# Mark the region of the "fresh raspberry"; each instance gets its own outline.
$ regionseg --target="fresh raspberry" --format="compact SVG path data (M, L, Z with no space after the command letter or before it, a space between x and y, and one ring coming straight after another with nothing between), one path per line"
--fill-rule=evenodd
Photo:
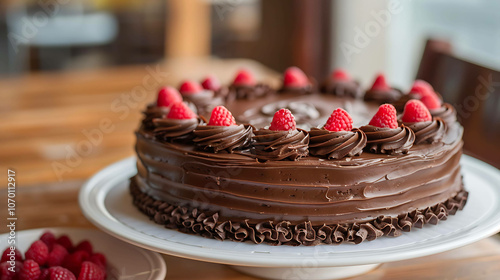
M382 74L378 74L371 88L372 92L374 90L380 91L385 90L389 90L390 88L390 87L387 83L384 75Z
M55 244L53 248L49 254L47 261L48 266L58 266L62 265L64 260L68 255L68 251L62 245L56 244Z
M45 231L40 238L40 240L42 240L48 247L50 252L51 249L52 250L53 245L56 243L56 239L53 233L49 231Z
M303 71L297 67L288 67L284 73L283 80L283 86L287 88L301 88L306 86L309 85L309 80Z
M85 251L77 251L66 257L66 258L63 262L63 267L69 269L74 275L78 275L80 271L82 263L88 259L89 258L89 254Z
M255 80L252 73L247 70L243 69L238 72L233 81L233 85L240 86L252 86L256 84Z
M441 107L442 103L440 99L435 92L431 92L421 96L420 101L429 109L437 109Z
M106 276L106 274L104 270L97 265L91 262L87 261L83 262L82 266L81 271L78 277L78 280L104 280Z
M41 271L39 265L34 261L30 259L29 259L24 262L24 263L19 275L19 280L38 280L41 273Z
M91 243L87 240L83 240L76 246L75 251L85 251L91 255L93 254L93 248Z
M335 69L331 74L331 79L335 81L346 81L351 80L351 78L347 72L346 72L342 69Z
M16 249L11 253L10 247L6 247L8 248L3 252L0 262L1 263L2 263L6 261L16 260L18 261L22 261L23 259L22 255L20 251ZM12 256L12 260L11 258Z
M50 272L49 268L41 268L41 274L40 272L39 280L50 280Z
M219 81L215 76L211 75L209 75L203 80L201 84L204 89L209 90L215 91L219 89L220 89L221 86Z
M73 250L73 244L70 238L66 235L62 235L56 240L57 244L59 244L66 248L66 249L70 254Z
M15 261L14 271L10 271L11 264L8 262L4 262L0 264L0 279L3 280L17 280L19 273L23 266L23 263L19 261Z
M216 106L212 111L210 119L208 125L213 126L227 126L236 125L235 119L229 110L223 106Z
M415 100L409 100L405 105L403 114L402 119L403 122L409 122L411 123L416 122L420 122L431 121L432 117L429 111L426 107L421 101L417 100L413 99Z
M58 266L54 267L49 268L50 276L50 280L76 280L76 278L74 274L69 270L65 268Z
M179 92L184 95L196 94L197 93L203 90L203 89L199 83L193 81L189 81L189 80L182 83L179 88Z
M381 128L389 128L394 129L398 127L397 117L396 112L396 110L394 106L390 104L384 104L380 106L379 106L378 110L369 123L371 125Z
M158 93L157 102L157 106L162 107L168 107L174 104L182 101L182 97L178 91L175 88L167 86L160 89Z
M411 93L419 95L424 95L428 93L434 92L434 90L432 86L430 84L423 80L415 80L414 84L413 84L411 89L410 92Z
M192 119L197 118L197 115L190 109L186 103L182 102L179 102L171 106L170 110L167 116L167 118L172 119L176 119L180 120L185 119Z
M331 115L327 121L324 127L324 129L331 131L351 131L352 127L353 121L351 117L346 111L341 108L338 108L333 111Z
M269 128L269 129L275 131L286 131L295 130L296 128L296 123L294 117L291 112L287 109L281 109L274 114L270 127Z
M99 253L94 253L96 254L91 255L88 260L89 261L97 265L105 270L106 268L107 261L105 256L103 254Z
M41 266L45 264L48 258L49 254L49 250L47 246L43 241L39 240L36 240L38 241L33 242L30 247L25 254L26 259L31 259L38 263Z

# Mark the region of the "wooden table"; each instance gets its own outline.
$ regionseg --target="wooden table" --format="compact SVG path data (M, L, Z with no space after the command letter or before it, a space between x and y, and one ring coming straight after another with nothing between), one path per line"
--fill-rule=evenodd
M139 66L73 73L43 74L0 80L0 95L3 100L0 104L0 170L2 182L6 182L7 167L16 169L18 230L45 227L95 227L84 218L77 204L78 191L84 180L100 169L113 162L133 154L133 131L137 126L143 106L154 99L156 87L148 91L146 96L130 103L126 98L141 87L152 87L143 82L146 77L155 77L150 73L157 65L147 66ZM447 252L426 257L385 264L370 273L351 279L500 279L500 240L496 237L490 237L477 243ZM251 61L223 61L206 59L202 60L175 60L158 65L166 74L159 80L163 84L176 84L185 77L198 79L209 71L219 75L224 82L230 79L235 70L244 65L252 69L262 77L273 83L278 81L276 74ZM200 262L168 256L164 256L168 267L168 279L256 279L237 272L223 265ZM70 151L88 139L86 133L101 129L103 139L90 146L88 153L76 156ZM1 209L0 220L6 221L6 204L7 196L6 183L2 183L0 190ZM102 130L102 119L108 120L113 129ZM58 163L70 168L57 171ZM122 106L120 110L115 110L113 103ZM6 226L0 226L0 232L6 232Z

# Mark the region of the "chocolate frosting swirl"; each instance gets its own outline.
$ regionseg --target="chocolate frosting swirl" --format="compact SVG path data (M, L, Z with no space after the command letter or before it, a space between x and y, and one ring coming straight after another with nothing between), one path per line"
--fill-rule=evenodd
M285 159L296 160L302 157L307 156L308 152L309 137L308 133L302 130L282 131L275 131L267 129L262 129L254 131L255 136L253 137L254 141L254 148L252 151L259 160L281 160Z
M289 221L265 221L254 224L249 223L247 219L236 221L229 220L221 221L219 214L192 207L176 206L156 199L142 192L136 183L133 177L130 184L130 191L134 204L139 210L147 215L156 223L171 229L176 229L184 233L196 234L207 238L211 238L223 241L228 240L243 242L247 241L255 244L266 243L272 245L313 246L323 244L330 244L337 245L343 243L351 243L358 244L365 241L371 241L383 236L396 237L415 228L421 228L426 224L436 225L440 220L446 220L449 215L454 215L458 210L462 210L467 201L468 192L463 189L445 201L423 209L419 209L393 217L389 216L380 216L373 220L360 223L342 224L326 224L314 226L308 221L293 224Z
M325 81L321 89L322 92L335 95L340 97L344 97L362 98L363 94L362 88L358 82L353 80L346 81L336 80L332 80L328 79L330 80Z
M372 153L389 154L406 154L411 147L412 147L415 140L415 134L411 129L404 125L395 129L387 128L381 128L370 125L359 128L367 135L367 140L366 149Z
M431 114L434 118L440 118L446 123L449 125L457 121L457 114L455 109L452 105L448 103L444 103L441 108L429 110Z
M288 93L305 94L309 94L314 92L315 90L315 86L312 84L310 84L303 87L296 88L292 87L283 87L278 90L278 92L283 93Z
M410 94L405 94L400 97L400 98L393 102L392 101L392 105L396 108L397 112L401 112L400 113L404 111L404 107L406 103L410 100L415 99L420 100L420 96L416 94L408 93Z
M154 127L153 133L157 139L165 141L182 140L191 138L193 136L191 134L196 127L203 122L199 119L183 119L183 120L163 118L156 118L152 120Z
M155 105L157 104L149 104L146 109L143 113L144 114L144 118L142 121L142 123L145 129L149 130L154 129L153 119L158 118L163 118L167 115L169 111L169 107L159 107Z
M415 133L415 140L414 144L431 143L435 143L439 141L444 137L446 130L446 126L444 122L439 117L431 121L412 123L403 123L407 126Z
M228 102L239 99L246 99L250 100L276 93L272 88L265 84L260 83L253 86L249 86L231 85L228 87L224 87L219 90L215 95L226 96L226 101Z
M310 138L309 150L312 155L326 157L329 159L340 159L348 156L352 157L361 154L366 144L367 140L365 133L358 129L354 129L351 131L344 131L334 132L323 129L314 128L309 132Z
M365 92L364 99L366 101L374 101L381 104L386 103L391 103L399 99L403 94L400 90L393 88L388 89L390 90L368 90Z
M251 142L253 127L249 125L216 126L204 125L199 125L194 131L195 138L192 140L198 147L204 150L216 153L223 151L230 153L237 149L243 149L248 148Z
M201 115L209 114L213 108L219 105L223 105L223 99L217 96L213 91L208 90L204 90L197 93L191 94L187 94L183 95L183 100L189 104L195 105L193 106L189 106L195 109L194 111Z

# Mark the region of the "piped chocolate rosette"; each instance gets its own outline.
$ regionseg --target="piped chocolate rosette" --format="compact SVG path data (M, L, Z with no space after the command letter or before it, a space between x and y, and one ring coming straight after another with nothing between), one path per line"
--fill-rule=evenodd
M157 139L167 142L178 141L186 142L192 138L192 132L202 121L189 107L185 102L179 102L171 105L168 115L164 118L156 118L152 120L154 127L153 133Z
M330 159L341 159L345 157L351 157L360 155L365 147L367 140L366 136L362 130L352 128L352 119L346 111L338 107L331 115L322 129L314 128L309 132L310 138L309 150L311 155L313 155Z
M215 91L203 88L200 84L194 81L187 80L182 83L179 87L179 91L185 101L189 104L191 109L201 115L205 115L212 110L212 108L223 103L222 98L215 97Z
M421 101L417 100L411 100L406 103L403 114L402 119L403 124L411 129L415 134L415 145L426 143L435 143L439 141L444 137L446 130L446 125L441 118L432 118L431 114L425 105Z
M201 125L197 126L193 133L195 137L193 141L199 149L215 153L223 152L232 153L236 150L248 149L251 142L253 127L249 125L237 125L233 116L224 106L217 106L212 111L208 125Z
M372 153L385 154L406 154L413 145L415 138L414 132L408 127L403 124L402 126L398 126L396 110L392 104L382 104L376 113L369 123L369 125L363 126L360 129L366 134L367 142L365 149L366 150Z
M276 93L274 92L276 91L267 85L262 83L258 83L255 79L253 74L249 70L243 69L238 71L231 85L227 87L222 87L216 91L216 96L220 96L226 100L226 102L230 102L239 99L245 99L252 100L261 97Z
M297 129L294 117L288 109L281 109L275 113L269 129L260 129L254 131L255 136L253 137L254 143L252 152L259 161L276 160L285 160L283 159L295 160L308 155L309 134L306 131Z
M371 88L365 92L364 99L366 101L371 101L376 102L381 104L384 103L391 103L401 98L403 94L400 90L390 87L386 81L384 74L378 74Z
M363 95L363 91L359 83L350 77L343 69L337 69L332 72L330 76L326 79L321 87L321 91L328 94L332 94L341 97L346 97L361 98Z
M178 91L175 88L167 86L162 88L159 90L156 103L148 105L146 110L143 113L145 117L142 121L142 125L146 130L150 130L154 129L153 119L160 118L164 118L169 112L170 107L174 104L182 101L182 97Z
M297 67L293 66L286 69L283 75L283 80L282 87L277 92L284 93L288 93L309 94L314 91L314 84L311 79L307 77L303 71Z

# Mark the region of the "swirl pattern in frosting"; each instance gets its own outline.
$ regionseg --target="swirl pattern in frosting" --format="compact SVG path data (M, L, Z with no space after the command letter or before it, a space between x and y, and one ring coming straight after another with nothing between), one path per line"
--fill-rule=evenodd
M415 140L414 144L431 143L435 143L439 141L444 137L446 130L446 124L439 117L431 121L411 123L404 123L404 125L409 127L415 134Z
M446 123L449 125L455 122L457 122L457 114L455 109L452 105L448 103L444 103L441 108L429 110L433 118L440 118Z
M248 148L251 142L253 127L249 125L216 126L200 125L193 132L195 136L193 142L201 149L207 151L216 153L224 151L231 153L235 150Z
M152 120L154 127L153 132L156 138L163 141L183 140L191 138L192 136L191 134L196 127L203 122L199 119L187 119L183 120L163 118L156 118Z
M254 146L252 151L259 160L267 161L265 160L281 160L286 159L295 160L308 155L309 134L302 130L280 131L275 131L267 129L262 129L254 131Z
M221 88L216 95L222 95L226 96L226 101L229 102L235 100L242 99L246 99L250 100L276 93L269 85L259 83L253 86L240 86L232 85L226 88Z
M358 129L354 129L351 131L342 131L334 132L323 129L314 128L309 132L310 138L310 142L309 146L310 154L317 156L325 157L329 159L340 159L347 156L351 157L361 154L367 142L366 136L364 132Z
M387 90L369 90L365 92L364 99L366 101L373 101L381 104L384 103L391 103L397 101L403 94L400 90L393 88L391 88Z
M321 89L323 93L332 94L341 97L345 97L362 98L363 94L362 88L358 82L353 80L345 81L331 80L327 80L324 84Z
M169 111L169 107L159 107L155 105L157 104L150 104L150 106L149 104L144 112L143 110L144 118L142 121L142 125L143 125L145 129L149 130L154 129L153 119L158 118L163 118L167 115Z
M406 154L413 145L415 138L415 134L411 129L404 125L395 129L387 128L381 128L370 125L367 125L360 128L367 135L367 140L366 149L372 153L387 154Z

